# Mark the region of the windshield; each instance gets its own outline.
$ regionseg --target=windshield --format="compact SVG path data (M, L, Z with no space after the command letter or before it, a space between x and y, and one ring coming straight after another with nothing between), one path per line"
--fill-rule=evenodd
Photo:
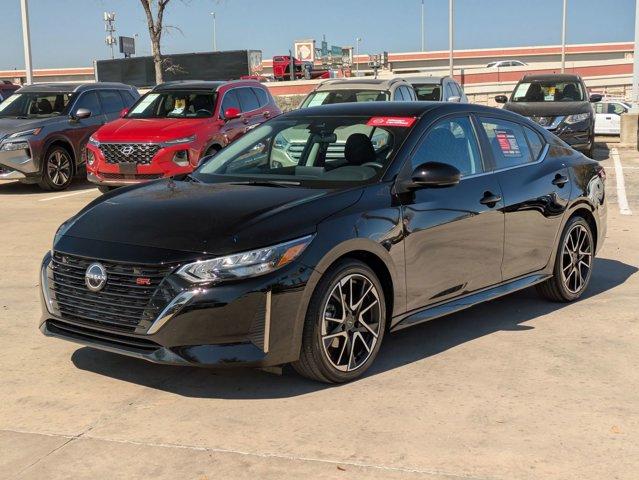
M198 118L211 117L215 109L215 102L216 94L211 92L203 92L178 90L180 91L167 91L159 93L150 92L140 98L136 104L132 107L127 115L127 118Z
M323 187L365 183L379 178L391 161L415 122L415 118L363 117L329 117L316 116L285 119L274 119L253 130L224 149L202 165L194 174L196 179L206 182L226 181L230 178L240 181L279 182Z
M12 117L19 118L45 118L67 114L69 105L73 96L73 93L29 92L27 93L17 93L12 95L0 104L0 118Z
M522 82L518 84L514 92L512 101L517 102L543 102L576 101L584 101L585 96L580 82L572 81L564 82L544 81L535 81L531 82Z
M417 96L417 99L421 101L441 101L441 86L438 84L423 84L419 85L415 83L413 86Z
M379 101L387 101L390 99L388 91L357 89L341 89L330 91L319 91L310 93L301 106L302 107L309 107L329 104L344 103Z

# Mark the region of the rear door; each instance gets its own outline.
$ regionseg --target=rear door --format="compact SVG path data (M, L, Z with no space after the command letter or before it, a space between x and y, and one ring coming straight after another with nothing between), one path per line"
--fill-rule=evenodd
M556 147L548 145L540 134L531 127L499 118L482 116L478 119L491 150L495 167L495 174L503 193L505 220L505 237L504 254L502 270L505 281L540 270L546 266L554 249L556 240L570 196L571 186L568 170Z
M610 133L611 127L611 117L608 113L608 102L599 102L594 105L595 113L595 133L600 134L606 134Z
M406 231L405 244L406 278L408 293L408 309L413 310L489 286L500 282L504 237L504 218L499 184L485 163L476 134L476 127L468 115L448 117L438 121L428 131L411 157L410 172L425 162L439 162L451 164L461 171L462 179L458 185L445 188L422 188L405 195L402 201L403 219Z
M243 134L260 124L263 119L261 112L261 109L258 97L252 88L248 87L241 87L236 89L237 95L239 100L242 113L242 121L244 125L242 132Z

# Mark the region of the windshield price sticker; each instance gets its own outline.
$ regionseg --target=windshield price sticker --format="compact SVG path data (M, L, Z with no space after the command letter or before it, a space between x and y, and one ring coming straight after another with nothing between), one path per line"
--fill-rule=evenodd
M495 133L497 141L502 153L506 157L521 157L521 153L519 145L517 140L514 134L511 130L495 130Z
M417 118L414 117L373 117L369 119L366 125L379 127L383 126L390 127L402 127L406 128L412 126Z

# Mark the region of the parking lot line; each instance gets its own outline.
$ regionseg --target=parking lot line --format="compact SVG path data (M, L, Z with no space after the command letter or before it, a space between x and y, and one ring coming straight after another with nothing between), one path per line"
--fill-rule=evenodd
M625 183L623 173L623 169L617 149L613 148L611 151L611 156L613 160L615 169L616 183L617 195L619 208L622 215L632 215L632 212L629 207L626 194Z
M38 200L40 202L45 202L64 198L74 196L91 192L95 191L91 189L86 189L88 190L84 190L56 196L45 198Z

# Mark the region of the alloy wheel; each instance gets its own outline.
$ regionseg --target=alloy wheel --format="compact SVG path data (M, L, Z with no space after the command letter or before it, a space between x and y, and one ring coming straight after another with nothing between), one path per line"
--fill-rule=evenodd
M378 341L382 324L382 315L379 294L374 284L365 276L361 274L349 274L340 279L332 290L323 308L320 334L323 351L331 365L339 371L348 372L358 369L369 359Z
M52 184L58 187L64 186L69 180L71 176L71 162L69 157L62 150L54 150L48 158L47 163L47 174Z
M592 247L590 235L584 226L580 224L575 224L566 236L564 242L562 249L561 272L564 286L571 294L576 294L583 290L588 281L591 270L592 262Z

